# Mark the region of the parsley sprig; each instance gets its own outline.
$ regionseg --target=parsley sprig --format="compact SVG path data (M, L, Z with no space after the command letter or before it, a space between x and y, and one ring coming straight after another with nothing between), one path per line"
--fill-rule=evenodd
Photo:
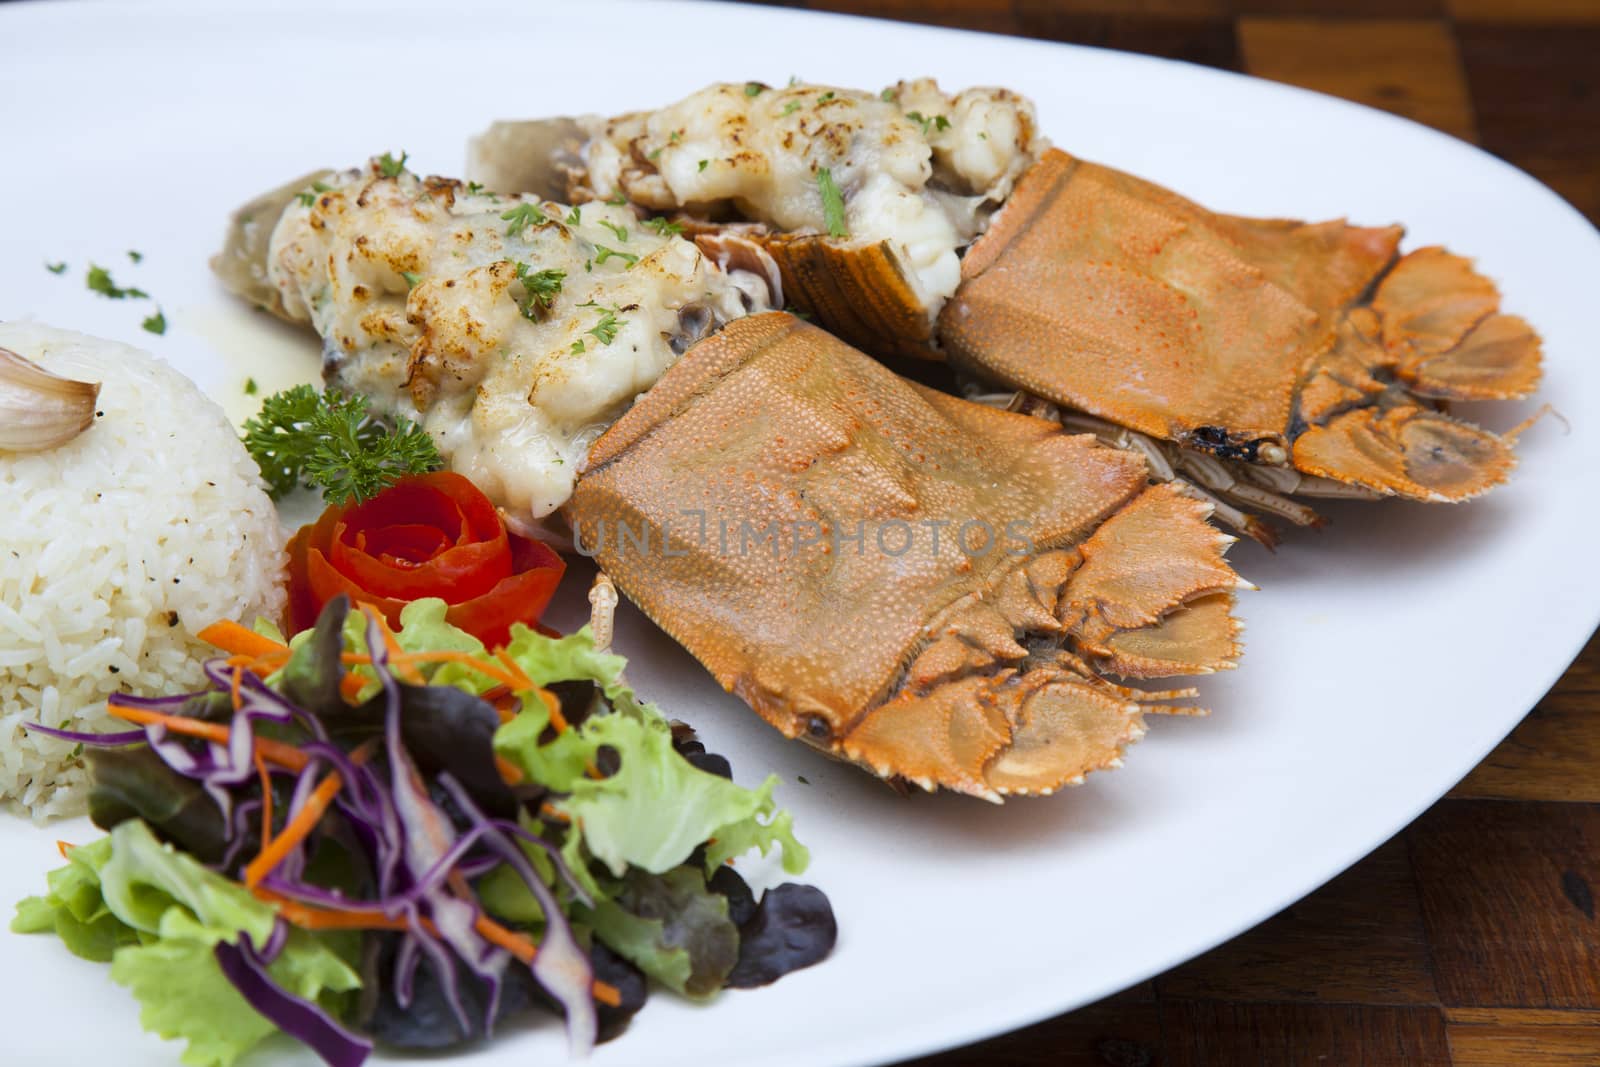
M530 203L522 203L501 214L500 218L509 222L506 233L508 237L515 238L530 226L541 224L547 221L547 215L537 206Z
M405 165L408 159L408 153L403 151L397 160L391 153L386 151L377 161L377 167L382 176L391 179L400 176L406 169Z
M115 284L109 271L105 268L91 263L86 276L86 286L92 291L111 299L148 299L148 294L144 291L134 287L121 288Z
M535 271L527 264L519 261L514 263L516 278L523 286L523 296L514 298L523 317L531 321L538 321L544 312L548 310L563 286L566 275L564 271L556 269L544 269Z
M919 124L925 137L928 136L932 130L943 131L949 128L950 124L948 118L942 115L935 115L931 117L924 117L919 111L910 111L905 113L907 118Z
M608 259L615 258L623 260L626 267L630 268L638 262L639 257L634 254L624 252L602 245L595 245L596 252L593 262L597 265L605 263Z
M839 238L848 237L849 233L846 218L844 200L841 192L834 180L830 168L819 168L816 177L823 208L825 226L830 237Z
M301 485L321 490L325 499L334 504L369 499L404 475L437 470L443 463L429 434L405 419L386 420L370 412L366 398L330 390L320 394L311 385L301 385L265 398L259 414L245 424L244 443L259 467L272 497L279 498Z

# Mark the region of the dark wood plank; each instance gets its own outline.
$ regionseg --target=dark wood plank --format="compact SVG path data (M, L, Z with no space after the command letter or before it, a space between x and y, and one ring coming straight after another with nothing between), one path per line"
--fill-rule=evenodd
M1162 999L1161 1007L1166 1067L1446 1067L1451 1067L1443 1014L1435 1007L1375 1007L1360 1005L1281 1005Z
M1161 15L1088 13L1077 9L1078 5L1059 5L1049 0L1015 0L1015 13L1022 32L1030 36L1083 45L1137 52L1227 69L1239 69L1237 42L1232 19L1194 14Z
M1422 917L1405 841L1397 838L1315 893L1229 943L1160 977L1157 986L1162 997L1259 1001L1323 1001L1403 1005L1437 1004Z
M1583 804L1545 804L1447 800L1436 805L1407 831L1441 1001L1451 1007L1600 1008L1600 924L1596 920L1595 887L1600 886L1600 808Z
M992 0L810 0L809 6L814 10L838 12L981 31L1015 34L1023 31L1009 3ZM889 83L901 77L914 77L918 72L897 69L884 75Z
M904 1067L992 1067L1151 1067L1163 1062L1160 1011L1151 994L1123 993L1080 1010L987 1042L908 1063Z
M1435 19L1242 18L1237 28L1246 72L1320 91L1399 114L1468 140L1475 139L1473 112L1453 34L1445 21Z
M1273 15L1278 16L1323 16L1347 18L1374 17L1397 18L1416 18L1437 17L1446 14L1446 0L1235 0L1234 11L1239 16Z
M1593 639L1566 674L1515 731L1451 793L1455 797L1600 802L1600 676L1600 638Z
M1600 26L1519 26L1463 24L1457 28L1463 62L1476 113L1481 145L1547 182L1595 222L1600 222L1600 59Z
M1448 0L1450 13L1459 21L1497 22L1502 23L1555 23L1600 24L1600 4L1593 0Z
M1454 1067L1593 1067L1600 1062L1600 1013L1544 1011L1517 1009L1450 1009L1446 1011L1448 1037Z

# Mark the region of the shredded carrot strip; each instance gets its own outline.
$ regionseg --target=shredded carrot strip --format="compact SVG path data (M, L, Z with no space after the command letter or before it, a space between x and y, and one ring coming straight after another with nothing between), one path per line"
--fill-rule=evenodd
M232 671L230 685L230 695L233 709L237 712L242 706L242 700L240 690L243 671L243 667L235 666Z
M549 713L551 725L555 728L558 733L564 732L570 727L562 712L559 699L547 689L539 688L537 693L546 706Z
M58 852L64 859L69 858L68 854L70 850L77 847L64 840L58 840L57 843Z
M358 699L361 691L364 687L367 680L354 673L346 673L341 680L341 696L348 702L352 703Z
M395 668L395 672L405 680L414 684L422 684L423 678L410 663L407 655L401 647L384 614L371 604L362 602L358 606L378 627Z
M513 676L517 683L513 688L520 690L534 688L534 683L503 647L494 652L495 659L506 667L507 671Z
M266 764L258 748L253 757L260 780L262 792L262 826L260 837L263 846L271 840L273 819L273 800L270 777Z
M197 636L202 640L229 653L245 655L256 658L276 652L286 652L286 646L230 620L221 620L202 629Z
M108 704L108 713L114 717L130 722L146 725L159 724L178 734L224 744L228 742L230 731L228 727L183 716L175 716L142 709ZM262 738L256 738L256 749L265 759L291 770L302 770L309 761L307 756L294 746Z
M516 765L496 753L494 760L497 769L503 781L509 785L517 785L524 780L523 772Z
M258 898L278 906L280 915L293 924L309 930L340 929L368 929L403 930L409 926L403 918L386 916L379 909L335 910L312 907L256 887L253 891ZM479 915L474 928L488 941L510 952L524 963L530 963L537 955L537 946L527 937L508 929L484 915ZM603 981L595 980L590 990L596 1000L613 1007L620 1005L620 993L615 987ZM432 921L424 918L419 924L430 933L437 934L437 928Z
M343 784L341 776L334 772L327 775L312 792L303 808L283 829L281 833L269 842L264 842L260 854L244 869L244 883L253 888L284 859L292 849L310 835Z
M560 811L547 803L540 806L541 814L560 822L567 823L571 821L570 816Z

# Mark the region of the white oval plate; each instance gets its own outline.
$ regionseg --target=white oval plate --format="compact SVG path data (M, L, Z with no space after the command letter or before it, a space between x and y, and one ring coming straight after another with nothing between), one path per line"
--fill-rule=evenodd
M715 79L807 79L873 87L925 72L949 85L1004 84L1034 97L1046 133L1071 151L1165 183L1215 208L1250 214L1408 222L1410 247L1441 241L1475 258L1547 340L1545 398L1571 422L1543 421L1526 435L1512 484L1469 506L1385 504L1335 508L1330 529L1292 534L1276 556L1240 544L1233 560L1262 590L1242 598L1249 647L1241 671L1204 683L1212 718L1158 721L1121 770L1047 800L994 806L954 797L901 799L863 775L780 740L652 627L628 614L617 637L638 691L695 724L750 783L774 769L816 859L806 878L827 889L841 923L838 950L828 963L700 1008L658 995L624 1038L596 1052L595 1064L871 1065L972 1041L1090 1002L1198 954L1278 911L1373 849L1439 797L1517 723L1576 654L1597 620L1595 471L1600 469L1600 382L1592 321L1600 238L1577 213L1536 181L1470 146L1397 118L1306 92L1177 63L1029 41L727 5L419 4L389 0L360 7L301 4L249 11L197 3L8 5L0 10L1 318L32 317L141 344L170 359L218 397L237 400L245 355L281 351L289 334L228 300L205 270L233 206L302 172L404 147L421 172L459 173L467 137L496 118L653 106ZM14 1063L175 1063L179 1049L140 1032L133 1000L51 938L0 935L0 1025ZM0 817L0 902L39 891L58 836L85 838L87 826L39 828ZM160 298L173 327L161 338L139 332L142 309L87 294L81 273L90 258ZM531 1022L471 1055L485 1065L562 1062L557 1026ZM1505 428L1533 407L1505 404L1482 417ZM295 375L314 365L314 342L291 341ZM71 262L61 278L41 264Z

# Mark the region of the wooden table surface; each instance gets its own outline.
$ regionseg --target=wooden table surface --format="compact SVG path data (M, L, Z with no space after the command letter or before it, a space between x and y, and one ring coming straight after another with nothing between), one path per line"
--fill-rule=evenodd
M1458 787L1404 831L1332 883L1228 944L1118 996L1008 1036L916 1062L915 1067L1357 1067L1595 1067L1600 1064L1600 918L1600 639L1595 641L1514 733ZM1600 223L1600 0L812 0L791 5L1030 36L1168 56L1301 85L1407 116L1482 146L1543 180ZM1329 145L1330 152L1359 152L1360 145ZM1575 474L1575 488L1593 484L1591 474Z

